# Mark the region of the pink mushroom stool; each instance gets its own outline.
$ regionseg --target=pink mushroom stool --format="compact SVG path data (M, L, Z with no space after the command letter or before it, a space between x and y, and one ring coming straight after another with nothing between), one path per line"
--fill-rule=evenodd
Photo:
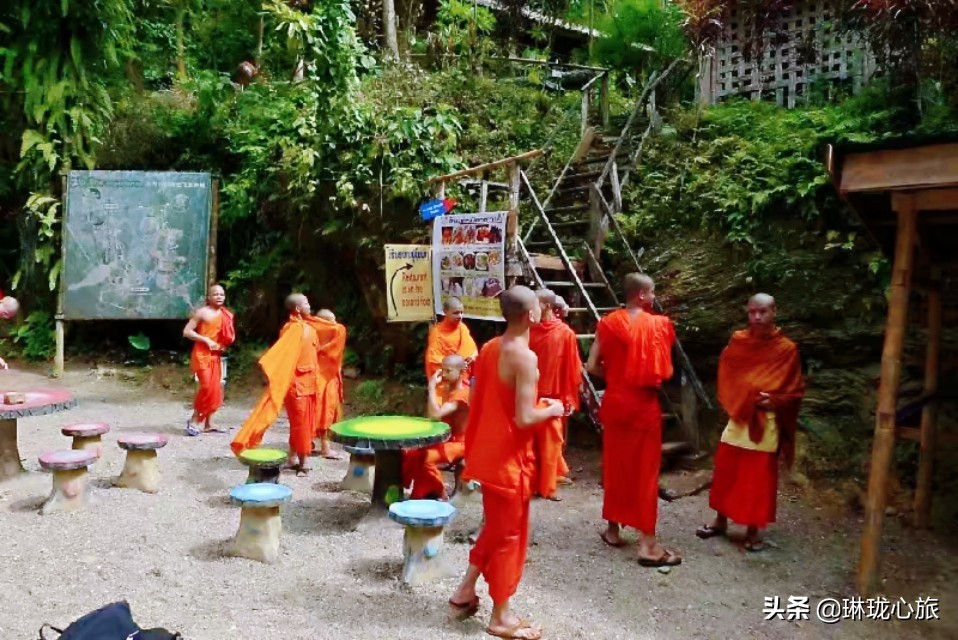
M167 445L168 439L165 435L155 434L132 434L118 437L118 446L127 451L124 469L116 481L116 485L121 487L134 488L147 493L157 493L160 477L157 450Z
M52 491L39 512L44 515L55 512L82 509L89 503L88 483L89 477L88 468L98 457L94 451L87 449L68 450L45 453L39 459L40 467L53 473L53 486Z
M101 436L109 432L110 428L108 424L99 422L90 422L88 423L76 423L64 425L61 429L61 433L66 436L73 438L72 447L75 450L87 449L95 452L99 458L103 452Z

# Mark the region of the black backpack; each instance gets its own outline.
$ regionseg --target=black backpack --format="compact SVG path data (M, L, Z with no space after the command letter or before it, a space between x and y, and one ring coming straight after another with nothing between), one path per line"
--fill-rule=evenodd
M159 628L151 629L141 629L133 620L129 605L125 600L107 605L80 618L62 630L46 623L39 629L39 640L53 640L44 634L46 629L56 632L58 640L183 640L182 635Z

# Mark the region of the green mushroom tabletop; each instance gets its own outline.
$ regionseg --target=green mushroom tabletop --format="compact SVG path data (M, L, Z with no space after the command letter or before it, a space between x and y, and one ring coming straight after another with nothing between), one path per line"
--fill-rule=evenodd
M423 448L446 441L450 436L449 425L420 417L404 416L367 416L346 420L331 426L332 440L348 446L375 450L375 473L372 497L372 519L388 519L388 506L403 497L402 463L402 450Z

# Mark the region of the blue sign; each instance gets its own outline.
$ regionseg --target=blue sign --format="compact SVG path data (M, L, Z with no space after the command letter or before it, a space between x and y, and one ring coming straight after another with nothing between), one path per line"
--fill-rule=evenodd
M422 203L419 208L421 217L424 221L428 221L442 215L447 212L446 203L441 199L435 199Z

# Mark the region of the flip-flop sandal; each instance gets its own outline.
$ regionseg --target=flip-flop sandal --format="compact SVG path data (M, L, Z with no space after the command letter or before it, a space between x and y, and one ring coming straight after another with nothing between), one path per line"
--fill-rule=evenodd
M763 541L746 541L744 545L743 545L746 551L755 553L765 551L767 547Z
M618 543L612 543L606 536L606 532L600 532L599 536L605 544L611 547L616 548L620 548L625 546L629 543L621 539L620 539Z
M696 536L701 539L707 539L715 537L726 536L726 529L712 527L711 525L705 525L696 530Z
M295 472L296 477L307 477L312 469L310 468L297 468L296 467Z
M676 566L681 564L682 558L669 550L665 549L662 555L656 559L638 557L638 562L641 566L654 568L668 566Z
M513 640L527 640L524 636L515 635L520 631L528 629L533 629L532 625L526 620L520 618L520 621L511 627L503 631L495 631L488 627L485 630L487 634L495 637ZM542 638L541 629L537 636L531 636L529 640L538 640Z
M189 421L187 421L187 425L185 429L185 436L191 437L198 436L201 432Z
M479 609L480 603L479 597L477 595L472 601L465 603L457 603L449 599L449 605L453 608L454 617L458 620L464 620L476 615Z
M227 433L227 429L217 428L210 429L203 429L202 432L204 434L223 434Z
M345 457L334 452L330 452L329 454L320 454L322 458L332 460L341 460Z

